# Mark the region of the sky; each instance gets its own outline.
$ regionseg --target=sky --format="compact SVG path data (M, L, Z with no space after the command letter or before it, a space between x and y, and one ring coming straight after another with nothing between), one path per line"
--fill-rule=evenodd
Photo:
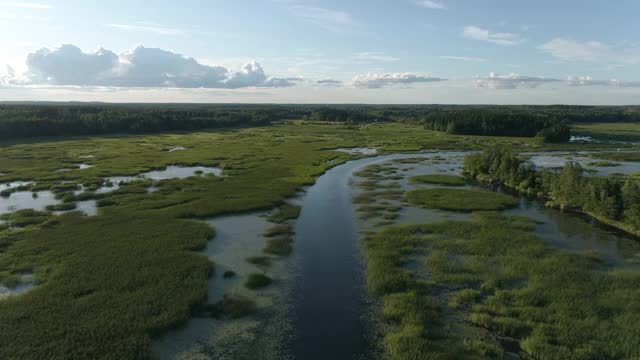
M640 0L348 0L204 0L160 1L0 0L0 101L210 102L259 103L395 103L512 104L640 104Z

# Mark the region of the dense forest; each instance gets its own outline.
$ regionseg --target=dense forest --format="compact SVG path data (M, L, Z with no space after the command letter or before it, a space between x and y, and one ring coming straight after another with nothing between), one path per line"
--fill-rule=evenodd
M508 149L492 149L479 154L470 155L465 158L464 169L473 179L484 183L499 184L537 197L546 200L548 206L583 212L622 228L635 233L640 232L640 181L632 177L624 176L590 177L584 175L584 170L579 163L569 162L560 170L548 169L537 170L532 163L518 158L516 154Z
M542 115L538 113L519 110L515 111L510 109L495 108L481 109L470 108L466 109L447 110L432 112L426 115L422 121L427 129L439 131L445 131L452 134L479 135L484 136L501 136L530 137L539 136L548 142L565 142L570 140L570 127L566 121L555 116Z
M91 103L0 103L0 140L25 137L130 133L150 133L166 131L185 131L224 127L265 125L275 121L291 119L302 119L313 121L351 123L367 123L391 121L424 124L427 128L457 134L504 136L539 136L548 141L565 141L569 139L569 123L581 122L640 121L640 107L533 106L469 106L447 105L277 105L203 104L113 104Z
M301 114L291 107L269 106L230 106L172 105L88 105L8 105L0 106L0 139L7 139L23 137L102 134L127 133L151 133L165 131L179 131L226 127L265 125L275 120L299 118Z

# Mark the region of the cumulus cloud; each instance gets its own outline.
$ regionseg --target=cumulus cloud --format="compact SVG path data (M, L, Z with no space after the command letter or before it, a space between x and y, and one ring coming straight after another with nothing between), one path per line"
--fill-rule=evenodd
M442 10L446 9L446 6L442 3L438 1L430 0L417 0L416 3L417 4L423 7L430 9Z
M351 83L354 87L361 88L375 89L393 85L406 85L416 83L437 82L445 80L440 78L435 77L423 76L407 73L381 74L375 74L369 73L367 74L361 74L357 75L352 79Z
M282 78L269 78L260 64L253 62L246 64L240 71L234 71L222 66L214 66L204 65L192 58L158 48L147 48L140 46L131 51L118 54L102 48L95 52L85 52L73 45L64 45L52 50L44 48L28 55L26 81L18 81L18 76L14 74L11 79L4 79L4 83L23 84L38 84L90 86L139 87L211 88L219 88L234 89L248 87L279 87L294 86L295 80Z
M294 86L298 83L304 81L304 79L300 78L279 78L273 77L275 78L270 78L263 82L261 86L264 87L272 87L276 88L283 87L289 87Z
M98 83L106 81L114 76L114 71L119 64L118 55L108 50L101 48L97 51L93 53L84 53L78 47L66 44L54 50L43 48L27 56L27 65L30 69L28 76L33 83L48 83L60 85L94 85L91 83Z
M583 61L622 64L640 64L640 47L634 46L620 47L616 47L595 41L580 42L567 38L556 38L538 47L543 51L560 60L567 61Z
M520 36L518 34L510 33L496 33L486 29L475 26L466 26L464 29L462 34L465 38L483 41L506 46L515 45L521 42Z
M535 88L546 83L559 82L560 80L551 78L547 78L531 76L525 76L514 73L506 75L502 75L492 72L486 77L478 77L474 78L474 82L477 87L493 89L514 89L522 87L531 88Z

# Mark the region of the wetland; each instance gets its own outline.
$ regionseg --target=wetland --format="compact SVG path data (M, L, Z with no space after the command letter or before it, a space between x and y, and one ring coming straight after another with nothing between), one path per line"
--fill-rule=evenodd
M640 356L637 299L640 294L640 251L635 220L639 149L633 143L581 142L554 144L535 137L510 137L444 133L415 124L395 122L348 124L296 120L261 126L169 133L11 141L0 148L0 358L314 359L407 359L442 358L513 359L632 358ZM608 221L586 196L578 202L566 198L564 189L592 189L605 204L601 189L621 193L617 221ZM503 157L490 154L506 147L514 154ZM606 128L590 126L591 137ZM490 158L499 162L470 168ZM563 173L580 172L563 183Z

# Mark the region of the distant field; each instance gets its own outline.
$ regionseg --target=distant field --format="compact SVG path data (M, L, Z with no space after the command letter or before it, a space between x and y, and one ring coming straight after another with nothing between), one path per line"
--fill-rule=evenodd
M632 141L640 141L640 123L595 123L591 124L581 124L572 126L574 135L579 135L590 136L597 139L614 139Z

